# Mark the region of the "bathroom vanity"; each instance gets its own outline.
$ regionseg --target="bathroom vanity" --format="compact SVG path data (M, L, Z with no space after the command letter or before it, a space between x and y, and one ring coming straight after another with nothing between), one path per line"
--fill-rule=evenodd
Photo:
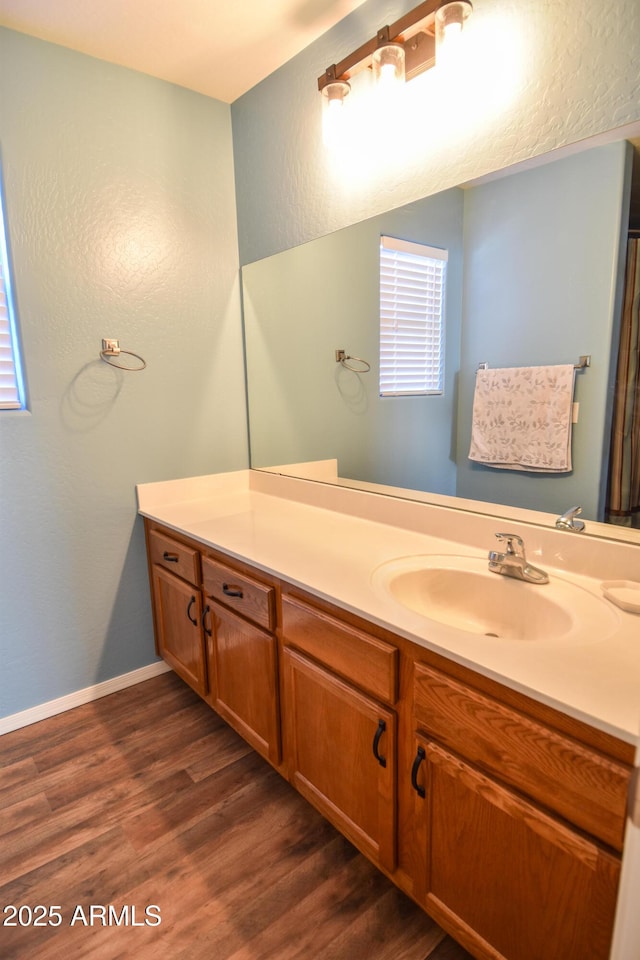
M637 692L640 687L640 619L602 599L600 579L640 579L638 547L586 540L524 522L510 524L549 575L549 585L529 584L487 572L486 556L501 525L493 517L254 471L138 486L139 509L145 521L157 649L166 662L345 836L479 960L607 960L611 941L638 720Z

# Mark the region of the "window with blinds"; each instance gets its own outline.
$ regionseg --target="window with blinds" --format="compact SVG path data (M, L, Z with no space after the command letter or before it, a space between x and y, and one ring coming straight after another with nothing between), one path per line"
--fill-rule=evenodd
M0 410L15 409L23 409L25 405L24 387L20 363L19 349L16 324L11 293L11 288L2 197L0 194Z
M447 258L447 251L418 243L382 236L380 247L380 396L395 396L441 394L443 390L444 356L444 302Z

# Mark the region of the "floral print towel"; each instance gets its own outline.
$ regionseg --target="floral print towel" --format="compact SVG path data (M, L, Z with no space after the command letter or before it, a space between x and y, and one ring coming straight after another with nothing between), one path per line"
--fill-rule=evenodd
M563 365L477 370L469 458L495 468L555 473L571 471L571 442L574 365Z

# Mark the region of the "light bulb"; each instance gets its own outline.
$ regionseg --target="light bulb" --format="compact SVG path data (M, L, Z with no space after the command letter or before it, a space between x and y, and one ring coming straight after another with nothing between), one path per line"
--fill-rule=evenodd
M326 85L322 90L323 104L323 142L328 147L333 148L340 144L344 122L344 101L350 90L350 84L346 81L336 81Z
M404 49L399 43L388 43L377 48L372 56L372 68L377 90L385 95L402 88L405 80L405 56Z
M472 5L466 0L454 0L438 9L435 16L436 34L436 64L441 65L446 65L455 61L458 55L465 21L470 15L472 11Z

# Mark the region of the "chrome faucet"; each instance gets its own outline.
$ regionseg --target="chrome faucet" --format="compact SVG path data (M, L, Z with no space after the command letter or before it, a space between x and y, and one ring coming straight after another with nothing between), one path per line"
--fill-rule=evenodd
M526 558L523 540L518 535L507 533L496 533L496 537L500 542L505 544L504 552L491 550L488 555L489 563L488 568L492 572L522 580L530 583L543 584L548 582L549 578L546 572L528 563Z
M585 523L575 518L582 512L582 508L579 506L575 506L566 511L566 512L555 521L555 526L559 529L569 530L575 532L582 532L585 528Z

